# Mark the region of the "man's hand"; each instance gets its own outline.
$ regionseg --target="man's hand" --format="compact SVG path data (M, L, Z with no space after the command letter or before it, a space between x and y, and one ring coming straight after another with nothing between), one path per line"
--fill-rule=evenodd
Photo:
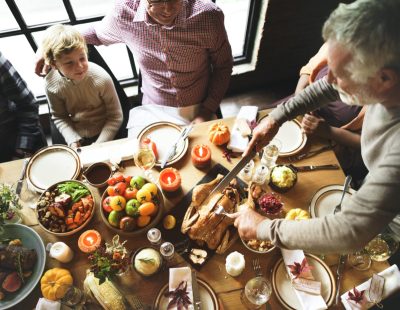
M192 123L195 124L211 120L215 114L209 110L203 107L201 107L199 112L197 116L193 119Z
M39 76L43 77L47 75L51 68L52 67L46 64L42 55L41 49L39 48L36 53L35 71L35 73Z
M260 124L254 129L252 134L253 136L242 156L246 156L256 145L256 151L259 152L264 146L268 144L277 133L279 129L279 124L275 120L268 116L262 120Z
M308 114L308 113L304 115L301 125L304 132L308 135L316 135L320 137L330 139L331 137L331 128L324 119L315 114L312 113Z
M257 226L263 221L267 219L267 218L261 215L255 211L251 208L245 208L239 212L235 213L229 215L230 218L235 219L234 226L237 227L240 237L244 240L257 239Z

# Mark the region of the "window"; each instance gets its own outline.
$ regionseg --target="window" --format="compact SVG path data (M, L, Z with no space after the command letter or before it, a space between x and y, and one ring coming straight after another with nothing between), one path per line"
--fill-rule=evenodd
M0 2L0 49L3 53L13 64L28 84L36 96L44 96L43 79L33 73L33 67L35 56L34 52L42 40L43 32L48 26L57 23L66 23L84 27L91 23L100 21L107 11L112 8L114 0L8 0ZM255 26L258 20L260 1L254 0L212 0L222 9L225 15L225 24L236 64L249 62L252 51L255 32ZM133 85L137 84L138 77L132 54L123 43L106 47L97 47L115 75L123 85Z

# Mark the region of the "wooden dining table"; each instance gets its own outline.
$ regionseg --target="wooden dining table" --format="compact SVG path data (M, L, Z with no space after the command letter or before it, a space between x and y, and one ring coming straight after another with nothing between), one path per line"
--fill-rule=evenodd
M241 309L240 302L240 295L247 281L255 276L251 263L254 258L260 258L262 272L267 278L271 278L271 269L281 257L280 249L276 249L269 254L257 254L246 249L239 238L224 254L213 255L209 260L198 272L198 278L207 282L216 294L221 309L232 310ZM240 158L232 158L230 163L223 155L223 148L214 145L209 142L207 132L210 124L220 120L216 120L195 125L189 136L189 148L184 157L172 166L180 171L182 182L182 190L174 195L164 195L165 213L169 212L177 205L184 195L190 191L202 177L207 174L208 169L196 169L191 162L190 148L197 144L207 144L212 150L212 166L218 163L231 170ZM343 170L324 170L299 173L297 183L291 190L281 195L285 212L293 208L300 208L308 210L310 202L314 194L322 187L334 184L343 185L344 177ZM69 245L74 252L74 259L69 263L65 264L61 263L47 255L45 270L55 267L62 267L70 270L73 276L75 285L82 288L89 264L87 256L78 249L77 240L80 233L65 237L57 237L46 232L34 223L30 223L31 227L39 233L45 245L51 242L62 241ZM117 284L119 288L129 300L131 295L136 295L144 304L152 306L159 291L168 281L169 274L167 269L150 278L142 278L132 270L127 276L117 280ZM342 280L341 293L346 291L370 278L373 274L381 271L389 266L386 262L381 263L373 262L370 269L365 271L359 271L354 269L346 263ZM96 203L96 211L92 220L84 229L95 229L99 231L103 239L110 241L115 233L106 226L100 216L101 192L98 188L91 187ZM243 273L237 277L229 276L225 269L225 260L227 255L233 251L237 251L245 255L246 266ZM0 182L15 184L19 177L22 166L24 160L18 160L0 164ZM339 164L333 152L329 150L294 163L299 165ZM41 295L39 283L27 298L18 305L18 309L33 309ZM128 238L126 245L132 251L143 246L150 246L145 234ZM140 169L136 167L133 158L127 160L122 163L124 175L137 175L142 173ZM304 153L327 144L327 141L312 138L308 140L306 145L302 151ZM338 254L325 256L325 262L335 275L338 261ZM272 309L283 309L273 292L267 306ZM175 260L176 266L190 266L187 262L179 257ZM39 194L29 195L29 200L25 204L34 204ZM227 118L222 120L232 129L235 118ZM120 140L105 142L118 147ZM160 169L156 167L152 171L156 178ZM287 163L289 159L279 158L278 163ZM27 191L26 181L22 191Z

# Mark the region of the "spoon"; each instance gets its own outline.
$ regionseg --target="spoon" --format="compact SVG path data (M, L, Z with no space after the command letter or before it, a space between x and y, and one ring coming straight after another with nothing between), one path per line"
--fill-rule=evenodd
M334 213L335 214L341 211L341 206L346 193L348 188L350 184L352 179L351 175L347 175L345 180L342 192L342 195L339 204L335 206Z

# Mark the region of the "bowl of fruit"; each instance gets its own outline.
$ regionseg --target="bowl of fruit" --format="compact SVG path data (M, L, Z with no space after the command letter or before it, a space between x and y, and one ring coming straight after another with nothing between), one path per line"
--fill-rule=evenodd
M143 234L149 229L157 225L162 218L164 206L163 197L157 185L148 181L144 178L140 176L128 176L118 175L111 178L107 181L108 186L102 196L102 201L100 208L101 217L108 228L122 235L129 236Z
M75 180L68 180L54 183L40 195L36 208L36 213L40 227L46 231L55 235L62 236L72 235L80 230L89 223L94 214L95 206L95 202L94 197L90 189L82 182Z

